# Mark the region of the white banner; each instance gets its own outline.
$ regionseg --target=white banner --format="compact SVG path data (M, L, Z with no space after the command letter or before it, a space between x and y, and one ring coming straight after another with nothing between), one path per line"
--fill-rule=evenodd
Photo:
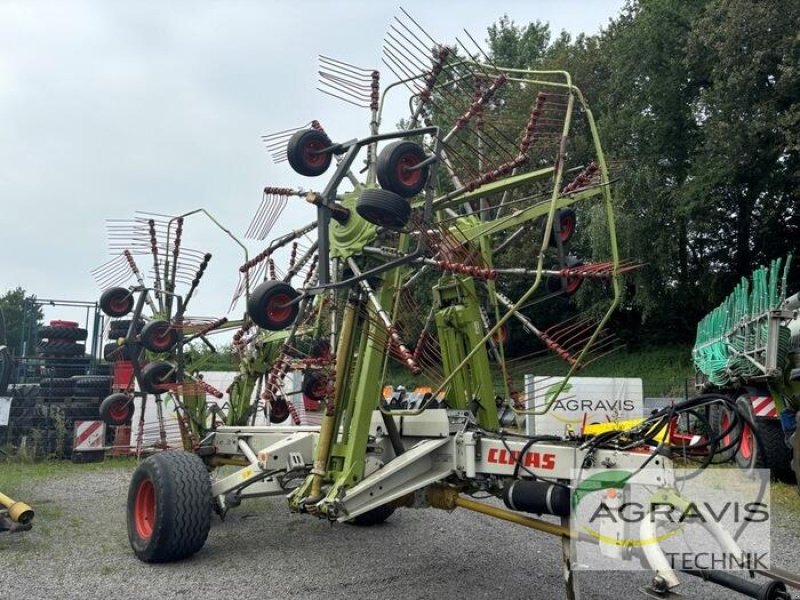
M641 378L627 378L572 377L567 383L544 414L528 415L526 421L526 434L531 435L554 435L563 436L569 432L579 434L584 424L614 422L643 417L643 395ZM525 375L526 405L528 409L544 409L558 391L564 378L556 377Z

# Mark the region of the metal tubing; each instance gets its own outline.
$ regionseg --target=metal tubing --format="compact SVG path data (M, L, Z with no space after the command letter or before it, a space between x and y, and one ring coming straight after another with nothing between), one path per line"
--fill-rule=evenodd
M541 520L516 514L512 512L458 496L455 500L456 506L470 510L510 522L515 523L553 535L564 537L571 537L571 533L568 528Z
M319 500L322 496L322 481L326 472L328 459L336 427L336 408L344 393L344 382L347 370L345 367L351 350L352 332L355 325L357 310L357 304L351 301L346 306L342 321L337 349L336 364L336 377L333 401L328 404L322 421L316 454L313 468L311 472L313 477L311 485L310 500Z

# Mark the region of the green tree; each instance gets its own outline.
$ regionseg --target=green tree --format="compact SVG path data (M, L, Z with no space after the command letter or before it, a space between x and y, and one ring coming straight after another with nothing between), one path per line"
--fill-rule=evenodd
M32 352L36 345L38 328L42 323L44 317L41 307L37 304L35 296L28 296L23 288L18 287L0 296L0 344L7 345L12 354L21 355Z
M800 35L800 4L732 0L710 3L696 21L689 37L687 59L692 79L698 82L700 92L692 109L703 137L693 157L689 210L695 226L693 249L702 272L719 272L715 295L721 296L729 292L735 281L771 259L799 249L800 215L796 209L800 200Z

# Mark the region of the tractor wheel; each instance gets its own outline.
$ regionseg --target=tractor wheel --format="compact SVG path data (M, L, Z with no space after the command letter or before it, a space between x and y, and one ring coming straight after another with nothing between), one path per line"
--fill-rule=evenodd
M74 327L52 326L44 326L39 328L38 333L38 338L43 339L65 341L84 341L87 337L87 330L82 328Z
M418 194L424 187L427 181L429 169L427 165L421 168L414 168L427 158L424 149L419 145L413 142L400 140L392 143L382 149L377 159L377 175L380 186L385 190L390 191L404 198L409 198Z
M115 426L126 425L132 420L134 409L133 398L123 393L115 393L106 397L101 403L99 407L99 414L102 420L108 425Z
M106 315L116 318L124 316L130 313L134 305L134 300L132 294L128 289L119 287L114 287L106 290L101 294L99 302L100 308Z
M367 221L375 225L392 229L402 229L408 223L411 213L411 206L406 199L391 191L380 189L368 189L363 192L357 203L356 210L359 215Z
M37 352L41 355L45 356L62 357L79 355L85 353L85 346L72 341L65 341L57 340L40 341L37 347Z
M764 449L764 458L758 460L759 466L770 469L772 476L779 481L793 485L797 481L792 466L792 449L787 446L785 440L785 434L778 419L769 419L756 419L756 424Z
M284 423L290 416L291 412L285 398L280 397L272 400L270 402L269 421L274 424Z
M376 507L376 508L361 514L346 522L358 526L371 526L380 524L386 521L395 511L395 507L387 504Z
M195 455L182 451L169 451L153 455L140 464L133 474L129 488L127 502L127 526L129 540L136 556L143 562L164 562L181 560L194 554L202 548L210 531L212 503L210 476L203 461Z
M172 363L165 361L154 361L144 366L141 371L141 378L140 387L143 392L153 394L159 394L165 391L167 386L171 384L175 384L177 380L175 367Z
M74 392L75 396L95 398L102 398L108 395L111 389L112 380L112 376L78 376L73 379L74 383Z
M119 338L126 337L132 321L128 318L123 320L115 320L110 323L108 331L108 339L113 340L118 340ZM144 326L144 320L138 319L135 328L135 333L140 333Z
M331 141L326 134L315 129L299 130L290 138L287 147L287 155L288 161L293 170L301 175L310 177L319 176L328 170L332 160L332 152L323 150L331 145Z
M142 344L146 349L156 353L160 353L169 352L178 343L178 332L168 321L162 320L155 320L147 323L143 328L140 334L140 339Z
M559 237L562 244L568 243L574 234L576 229L576 213L574 209L566 208L558 211L555 216L556 222L550 237L550 246L557 247ZM558 232L557 234L555 225L557 225Z
M291 302L299 296L298 292L285 282L272 280L263 282L254 289L247 301L247 313L258 326L266 330L277 331L289 327L295 320L299 311L299 305Z

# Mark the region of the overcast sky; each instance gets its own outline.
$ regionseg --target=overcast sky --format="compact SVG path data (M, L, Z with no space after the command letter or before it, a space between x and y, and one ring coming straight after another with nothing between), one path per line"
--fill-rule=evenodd
M380 68L382 43L387 27L400 12L396 2L344 0L161 2L0 0L0 217L3 257L0 261L0 294L19 285L41 298L95 300L100 292L89 271L108 259L105 219L130 219L136 211L177 214L203 206L239 236L244 233L266 185L311 188L325 183L299 177L285 163L273 165L259 136L319 119L334 139L350 139L367 134L367 113L315 91L319 53L365 67ZM406 1L401 4L438 41L449 43L466 28L480 42L486 38L486 28L505 13L519 25L538 20L550 23L552 32L595 33L620 11L624 0ZM232 244L202 223L189 221L186 228L204 239L191 245L214 253L205 283L190 312L209 316L226 314L242 257ZM301 201L295 200L273 233L282 233L313 218ZM46 318L82 318L72 310L46 309ZM261 251L258 243L247 244L253 253ZM384 79L391 80L391 72L382 68Z

